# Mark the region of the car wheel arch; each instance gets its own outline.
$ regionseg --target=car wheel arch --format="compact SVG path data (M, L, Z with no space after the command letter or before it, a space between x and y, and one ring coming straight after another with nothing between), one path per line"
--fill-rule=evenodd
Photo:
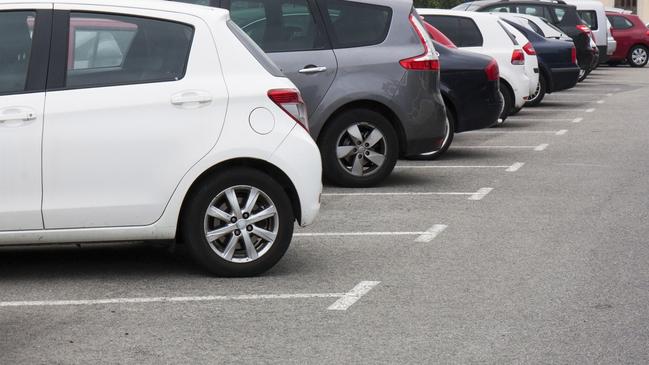
M456 106L454 101L453 98L444 92L442 92L442 97L444 101L445 107L450 110L456 121L458 120L458 115ZM457 126L454 126L455 129L457 129Z
M283 188L287 194L291 202L294 213L297 220L301 222L301 205L298 193L293 183L287 175L278 167L266 161L253 158L237 158L223 161L212 166L199 175L193 182L185 194L183 198L181 206L177 220L176 237L180 236L181 221L189 199L196 190L205 181L229 168L236 167L249 167L265 173L269 175L277 181Z
M403 156L405 154L406 140L405 132L401 121L393 110L383 103L373 100L365 99L367 100L356 100L345 104L337 108L326 120L320 131L317 142L320 147L321 143L321 138L324 134L323 132L327 129L331 120L335 119L336 116L347 111L355 109L365 109L377 111L385 116L393 127L398 137L399 151L399 156Z
M548 67L544 64L539 63L539 67L540 73L544 76L546 84L546 93L549 94L553 92L554 88L554 84L553 80L551 76L551 73Z
M514 99L516 98L514 90L510 83L505 79L501 77L500 79L500 83L505 85L508 89ZM512 104L515 104L515 100L512 100Z

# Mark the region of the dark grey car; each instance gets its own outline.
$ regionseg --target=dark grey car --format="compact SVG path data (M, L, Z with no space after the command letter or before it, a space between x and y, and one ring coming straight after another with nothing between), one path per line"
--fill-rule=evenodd
M232 18L270 57L299 88L308 107L310 131L321 149L325 177L330 181L341 186L360 187L374 185L380 182L391 173L399 157L417 155L439 149L446 133L445 110L439 87L439 66L433 45L414 10L412 0L188 0L184 1L230 9Z

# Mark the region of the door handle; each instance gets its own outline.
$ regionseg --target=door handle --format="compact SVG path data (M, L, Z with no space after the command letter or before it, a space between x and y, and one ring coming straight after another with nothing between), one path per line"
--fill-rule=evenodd
M301 74L312 74L321 73L327 71L327 67L321 66L320 66L309 65L304 68L298 71Z
M19 122L19 123L31 121L36 119L36 113L32 110L25 108L8 108L0 112L0 123L15 122Z
M208 104L212 102L212 97L209 93L201 91L186 91L173 95L171 98L171 103L176 106L195 107L200 107Z

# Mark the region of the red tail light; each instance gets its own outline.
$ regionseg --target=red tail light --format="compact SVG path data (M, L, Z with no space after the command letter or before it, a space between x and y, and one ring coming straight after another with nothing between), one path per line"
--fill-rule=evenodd
M573 64L577 64L577 52L576 47L573 46L571 50L571 61Z
M267 91L269 98L300 125L308 131L308 119L306 106L299 91L295 89L275 89Z
M530 42L528 42L523 46L523 50L529 55L536 55L536 52L533 46Z
M440 71L440 65L439 60L435 58L432 44L424 34L427 34L422 24L416 19L414 15L410 15L410 21L424 48L424 53L418 56L406 59L400 61L401 66L408 70L425 71Z
M524 65L525 63L525 53L520 49L515 49L512 54L511 63L514 65Z
M591 33L591 29L586 25L582 24L578 24L577 26L576 24L576 28L580 31L584 33Z
M649 29L646 33L647 36L649 36Z
M495 81L499 80L499 67L497 61L494 59L492 59L485 69L486 76L488 81Z

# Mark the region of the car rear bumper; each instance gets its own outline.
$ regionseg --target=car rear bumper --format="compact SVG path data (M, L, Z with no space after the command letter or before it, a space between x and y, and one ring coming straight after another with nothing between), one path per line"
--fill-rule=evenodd
M455 132L458 133L474 130L488 128L496 124L503 108L503 102L499 90L499 82L495 81L489 81L487 87L485 87L478 97L472 98L466 103L469 105L461 105L456 112L456 121Z
M572 88L577 84L580 70L578 66L573 67L559 68L552 68L550 72L552 77L552 89L547 91L550 93Z

